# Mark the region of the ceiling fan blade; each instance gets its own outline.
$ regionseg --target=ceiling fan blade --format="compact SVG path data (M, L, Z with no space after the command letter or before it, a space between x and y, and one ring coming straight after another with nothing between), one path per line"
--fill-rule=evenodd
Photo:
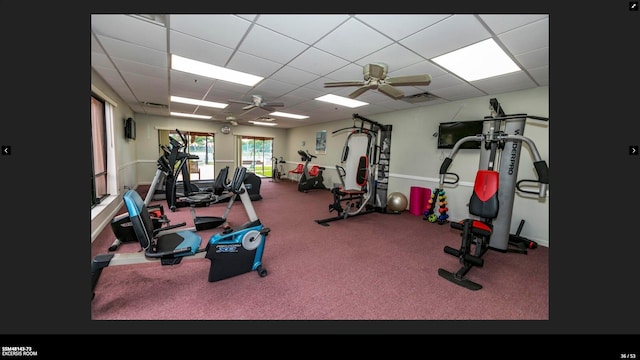
M364 86L362 87L361 87L350 94L348 96L349 98L354 99L362 94L368 90L369 90L369 88L368 86Z
M402 76L398 77L386 78L385 82L390 85L429 85L431 82L431 77L425 74L425 75Z
M228 102L233 103L240 104L251 105L254 103L252 102L237 100L228 100Z
M249 110L257 106L253 104L251 104L243 107L242 106L242 110Z
M324 87L338 87L357 86L364 86L366 82L362 81L347 81L345 82L334 82L324 83Z
M404 93L401 91L388 84L383 84L378 87L378 90L390 97L397 100L403 97L404 97Z

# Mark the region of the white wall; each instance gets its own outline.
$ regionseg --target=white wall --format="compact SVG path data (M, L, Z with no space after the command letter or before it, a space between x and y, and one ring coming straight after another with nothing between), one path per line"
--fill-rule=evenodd
M474 120L480 120L490 115L489 100L496 97L506 114L522 113L545 117L549 117L549 87L540 87L533 89L440 104L364 117L382 124L393 126L391 146L390 176L388 193L401 191L409 200L411 186L417 186L433 189L439 186L439 170L443 160L450 154L450 150L437 150L437 138L432 135L437 132L439 122ZM300 160L296 150L304 148L315 154L315 132L327 129L327 145L326 154L318 156L313 162L327 168L324 173L325 185L329 187L340 181L334 166L339 163L347 133L332 135L332 131L351 126L353 121L348 119L289 130L287 161L289 170ZM544 246L549 246L549 210L550 198L539 199L527 194L516 194L512 216L511 233L515 233L522 218L526 221L520 235L535 241ZM460 180L458 186L445 186L449 210L450 220L455 221L468 217L467 206L476 172L479 166L479 150L461 149L455 156L448 172L459 174ZM549 165L549 141L550 121L527 120L523 135L533 140L541 157ZM518 175L518 179L537 179L531 154L525 144L521 153ZM300 146L304 139L306 146Z

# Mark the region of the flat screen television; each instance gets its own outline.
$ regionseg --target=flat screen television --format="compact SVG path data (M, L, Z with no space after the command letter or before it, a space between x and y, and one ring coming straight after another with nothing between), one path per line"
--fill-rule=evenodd
M438 131L438 142L437 149L452 149L457 141L465 137L481 134L483 131L483 120L476 120L474 121L461 121L440 123ZM467 141L461 144L460 149L481 149L481 141Z
M131 118L127 118L125 121L125 138L135 140L136 138L136 125L135 121Z

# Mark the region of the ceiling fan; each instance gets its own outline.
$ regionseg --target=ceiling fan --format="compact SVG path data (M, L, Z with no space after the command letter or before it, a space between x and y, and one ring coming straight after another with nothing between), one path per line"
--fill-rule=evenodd
M354 99L370 89L377 89L384 94L396 100L404 97L404 93L394 86L410 86L429 85L431 82L431 78L428 74L419 75L392 77L387 78L387 65L383 63L373 63L363 66L364 81L329 82L324 84L324 87L337 87L360 86L357 90L348 95L349 98Z
M285 103L279 102L267 102L263 101L263 97L259 95L252 95L252 101L227 100L232 103L243 104L247 105L241 108L244 110L249 110L255 108L261 108L268 111L276 111L275 107L283 107Z
M229 113L224 114L222 118L217 118L219 117L215 114L212 120L225 123L235 127L239 124L237 120L239 120L236 116L229 112Z

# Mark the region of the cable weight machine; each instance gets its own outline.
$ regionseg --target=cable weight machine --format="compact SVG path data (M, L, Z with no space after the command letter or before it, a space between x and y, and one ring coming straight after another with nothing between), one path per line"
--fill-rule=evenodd
M445 184L455 184L459 178L456 174L447 172L455 155L463 143L470 141L481 141L479 168L469 204L470 218L451 224L452 228L462 230L462 244L458 250L448 246L444 248L445 253L458 257L462 267L455 273L438 268L439 275L452 282L472 290L477 290L483 287L465 278L465 274L474 266L481 267L483 263L482 255L489 249L505 252L513 251L508 247L514 236L509 234L516 190L521 193L534 194L539 198L546 198L548 183L548 166L541 157L533 141L523 135L527 118L537 120L548 121L548 118L523 114L506 115L495 98L490 100L491 116L485 117L482 134L465 137L456 142L451 152L445 159L440 168L440 189ZM526 143L533 158L533 163L537 176L537 180L517 180L522 143ZM446 181L447 175L455 175L456 181ZM537 191L528 190L532 185L538 187ZM517 236L519 237L520 227Z
M341 165L335 165L342 184L331 189L335 201L329 205L329 212L337 212L336 216L314 221L323 226L329 226L329 222L346 219L350 217L368 214L373 212L388 213L387 202L392 125L384 125L354 113L352 116L353 126L336 130L331 133L334 134L349 131L341 157Z

